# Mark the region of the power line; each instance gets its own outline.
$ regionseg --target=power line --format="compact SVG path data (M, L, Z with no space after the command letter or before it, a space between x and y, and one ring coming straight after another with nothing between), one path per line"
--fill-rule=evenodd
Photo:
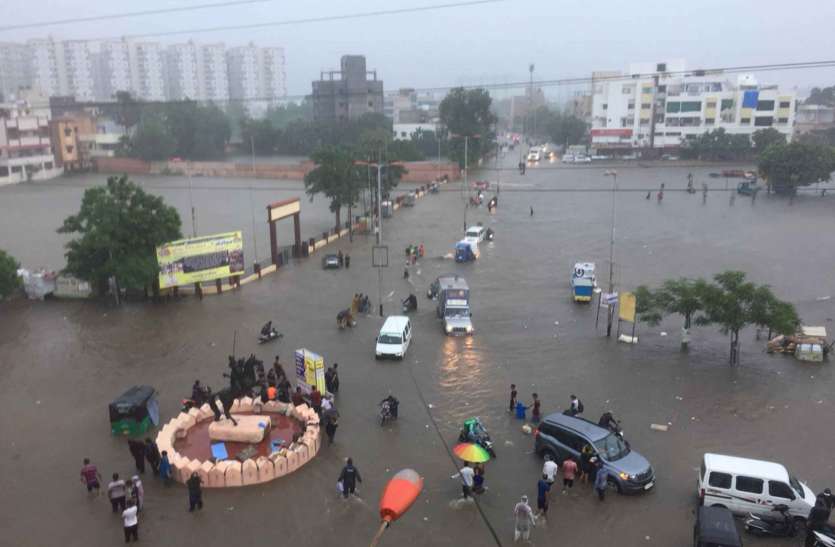
M287 20L236 25L227 25L183 30L167 31L129 35L128 38L140 38L170 36L184 34L190 34L214 32L230 30L248 30L252 29L295 25L348 20L431 11L502 2L505 0L471 0L456 2L414 7L383 10L377 10L347 14L303 18Z
M231 6L266 2L271 0L235 0L230 1L207 4L188 6L131 12L74 18L46 21L13 25L0 26L0 32L5 32L33 28L97 21L111 20L142 16L183 12Z
M755 65L745 65L674 72L635 74L602 78L580 77L534 81L534 85L540 87L552 87L596 82L627 81L639 79L650 79L657 75L669 75L696 76L729 74L754 71L763 72L789 70L800 70L835 67L835 60L826 60L822 61L809 61ZM218 100L199 100L190 99L137 101L137 105L144 106L198 102L203 103L226 103L277 102L303 100L312 96L309 94L265 97L233 98ZM531 85L528 81L486 84L465 84L450 86L411 88L418 93L442 92L457 88L471 89L504 90L526 88ZM88 101L76 103L82 107L105 107L119 104L114 101ZM349 92L340 96L345 97L367 94L358 92ZM479 0L479 2L494 2L503 0Z

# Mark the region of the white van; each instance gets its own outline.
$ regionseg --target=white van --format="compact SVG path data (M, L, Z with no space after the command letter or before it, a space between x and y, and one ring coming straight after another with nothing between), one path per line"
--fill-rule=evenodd
M403 359L410 344L412 332L409 318L405 316L388 316L385 321L376 340L375 356L378 359L385 357L394 357L398 359Z
M465 240L473 241L476 243L481 243L484 239L486 234L486 230L482 225L478 225L468 227L465 233Z
M783 465L766 461L706 453L700 468L698 480L698 492L702 505L724 507L738 515L744 515L748 513L767 514L771 512L774 505L783 504L789 506L789 513L797 518L806 519L815 502L816 497L808 487L789 474Z

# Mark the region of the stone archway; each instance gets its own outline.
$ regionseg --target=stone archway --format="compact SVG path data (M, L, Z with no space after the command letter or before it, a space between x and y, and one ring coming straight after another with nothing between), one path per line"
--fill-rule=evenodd
M276 223L280 220L292 216L294 224L294 234L293 257L298 259L301 255L300 211L300 198L292 198L272 203L267 206L268 220L270 235L271 261L274 265L278 265L279 250Z

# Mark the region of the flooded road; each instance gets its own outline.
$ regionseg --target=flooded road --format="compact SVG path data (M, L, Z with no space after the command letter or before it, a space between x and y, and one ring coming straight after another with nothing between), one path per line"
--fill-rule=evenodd
M139 523L144 545L294 544L363 546L369 543L378 522L376 501L387 479L400 468L413 467L425 477L424 492L410 512L387 532L381 545L485 546L495 543L475 506L454 502L461 492L443 442L453 445L462 420L478 414L496 441L497 459L488 465L481 509L504 546L512 543L513 507L522 493L534 498L542 460L532 454L533 440L506 411L510 383L517 384L522 402L539 392L545 414L565 409L571 392L583 399L586 417L595 420L607 409L620 418L632 447L650 460L657 474L657 488L643 496L610 496L600 504L586 485L553 497L548 522L532 531L534 545L631 546L690 546L698 469L703 452L710 451L780 461L816 492L833 483L833 380L830 363L815 365L766 354L751 330L742 333L742 367L727 367L727 339L713 327L695 328L689 355L678 353L679 318L671 317L658 327L638 326L639 345L629 346L605 338L605 325L595 330L594 308L572 303L567 283L574 261L596 261L601 280L607 278L613 179L600 168L540 166L520 177L514 170L502 171L498 212L490 217L483 208L466 211L468 223L480 221L496 230L495 242L484 246L478 263L458 265L443 257L461 235L465 211L460 185L450 185L384 224L384 242L391 247L392 266L385 271L383 291L386 314L398 311L397 301L412 291L420 297L412 345L404 362L375 362L372 344L383 319L363 316L355 330L338 331L333 317L357 291L370 294L376 310L377 276L371 265L371 237L338 244L352 255L351 270L323 271L317 258L296 263L276 275L221 297L115 308L97 303L19 301L0 306L0 429L6 457L0 460L0 485L8 506L0 514L4 544L46 545L59 535L62 545L105 546L121 540L121 526L104 499L88 500L77 476L83 457L91 457L103 474L132 475L132 461L123 440L110 437L106 403L135 383L149 383L159 389L162 419L174 416L196 377L217 388L236 330L238 354L254 352L267 362L277 353L288 363L295 348L306 347L340 364L340 424L335 443L298 472L266 485L206 493L203 513L189 515L184 487L164 488L150 476L145 478L146 509ZM641 167L617 167L615 285L622 290L681 276L709 276L725 269L740 269L794 303L806 323L831 325L835 287L835 253L825 251L833 227L832 199L802 195L793 203L761 194L755 202L738 195L732 205L723 180L708 178L709 168ZM445 338L424 289L439 273L462 273L470 283L475 337ZM342 502L334 486L343 459L351 455L363 476L359 500ZM382 429L376 422L377 403L391 391L401 400L400 420ZM423 242L427 254L404 281L400 258L407 244ZM215 191L204 207L221 217L224 204L249 200L245 192ZM285 337L273 346L255 345L257 328L270 318ZM712 186L707 198L682 192L688 171ZM746 545L797 545L795 541L745 539ZM661 204L653 196L663 182L668 189ZM650 423L670 424L668 432L650 431ZM238 207L238 223L246 225L249 212ZM22 233L37 222L20 218ZM481 176L496 181L496 171Z

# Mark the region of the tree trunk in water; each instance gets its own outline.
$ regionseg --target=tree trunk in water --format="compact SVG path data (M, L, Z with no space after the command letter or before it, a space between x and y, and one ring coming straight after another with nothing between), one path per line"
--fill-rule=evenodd
M341 206L337 208L335 212L336 226L335 228L337 233L339 232L340 228L340 220Z
M689 348L689 331L691 323L691 317L686 314L684 326L682 330L681 344L680 348L681 352L688 352Z
M738 349L738 331L731 331L730 336L731 341L730 350L730 366L733 367L737 366L739 362Z
M349 237L349 241L353 242L353 223L352 206L350 203L348 206L348 214L349 218L348 221Z

